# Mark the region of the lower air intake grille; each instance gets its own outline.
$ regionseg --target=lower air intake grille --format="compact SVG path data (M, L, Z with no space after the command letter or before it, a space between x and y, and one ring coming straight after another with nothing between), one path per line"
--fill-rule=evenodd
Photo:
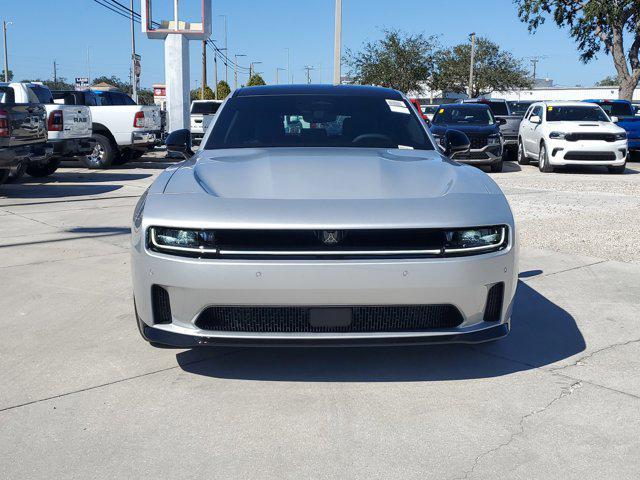
M616 154L613 152L598 152L576 151L570 151L565 154L564 159L567 160L574 160L597 161L611 161L616 160Z
M320 325L310 322L311 312L321 310L329 311L327 317L331 317L330 308L300 307L232 307L216 306L205 309L199 316L196 322L197 327L204 330L232 332L287 333L374 332L401 332L422 331L440 328L455 328L464 321L458 309L451 305L405 305L403 306L364 306L340 307L342 314L347 309L347 316L350 310L350 320L340 325Z
M171 310L169 296L168 292L163 288L157 285L152 285L152 300L153 318L155 324L167 324L172 322Z
M495 322L500 321L503 301L504 289L504 283L500 282L492 286L489 290L483 320L487 322Z

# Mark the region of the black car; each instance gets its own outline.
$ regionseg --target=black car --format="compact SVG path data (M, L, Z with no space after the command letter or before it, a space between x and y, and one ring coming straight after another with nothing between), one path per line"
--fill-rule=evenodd
M501 172L503 167L503 138L499 128L503 121L494 117L488 105L479 103L459 103L455 104L441 105L433 118L430 130L438 142L443 146L446 130L457 130L466 134L470 141L470 150L466 152L456 152L451 155L452 159L459 162L477 165L489 165L492 172Z

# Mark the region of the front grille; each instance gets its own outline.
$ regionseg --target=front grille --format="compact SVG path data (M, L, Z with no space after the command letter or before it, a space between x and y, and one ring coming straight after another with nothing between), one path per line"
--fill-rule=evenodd
M487 297L483 320L487 322L496 322L500 320L504 293L504 282L499 282L501 283L494 284L489 290Z
M485 152L477 152L469 151L471 152L466 152L458 154L453 157L454 160L462 160L466 159L471 160L479 160L488 159L489 155Z
M468 137L470 141L470 148L473 149L481 149L485 147L487 145L488 137L484 136L468 136Z
M582 133L570 133L565 136L565 140L570 141L593 140L598 141L615 142L615 135L606 133L594 133L584 132Z
M575 151L568 151L564 156L564 160L573 160L596 161L611 161L616 160L616 154L613 152L597 152Z
M363 306L339 307L341 311L350 310L351 318L348 324L323 326L309 321L312 310L331 310L330 308L312 307L282 307L260 306L255 307L213 306L206 309L201 313L195 323L198 328L211 331L262 333L308 333L357 332L361 333L372 332L416 332L442 328L455 328L463 322L463 317L457 308L451 305L402 305L398 306Z
M153 319L155 324L166 324L171 323L172 319L169 295L165 289L157 285L152 285L152 303Z

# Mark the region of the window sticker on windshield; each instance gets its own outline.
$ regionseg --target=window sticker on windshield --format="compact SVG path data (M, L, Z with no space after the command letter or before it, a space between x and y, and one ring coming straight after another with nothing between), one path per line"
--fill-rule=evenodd
M552 106L548 106L547 109L548 111L552 111L553 109L553 107Z
M444 109L442 108L440 109L439 109L438 113L440 114L444 113Z
M398 145L398 149L414 150L414 147L410 146L402 145Z
M386 103L388 104L389 108L392 112L407 114L410 114L409 110L404 103L404 102L398 100L386 99Z

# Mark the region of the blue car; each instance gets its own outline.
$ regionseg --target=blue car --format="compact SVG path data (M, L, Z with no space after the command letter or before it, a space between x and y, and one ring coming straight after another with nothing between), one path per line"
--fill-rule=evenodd
M640 117L635 117L635 111L631 102L624 100L603 100L591 99L585 101L598 104L610 117L617 117L618 121L616 123L627 132L628 148L630 152L636 153L640 151Z
M441 105L434 116L430 130L438 142L443 146L446 130L457 130L466 134L470 141L470 150L453 153L450 158L458 162L476 165L489 165L492 172L501 172L503 167L503 158L504 140L499 127L506 121L494 117L488 105L481 103L457 103Z

